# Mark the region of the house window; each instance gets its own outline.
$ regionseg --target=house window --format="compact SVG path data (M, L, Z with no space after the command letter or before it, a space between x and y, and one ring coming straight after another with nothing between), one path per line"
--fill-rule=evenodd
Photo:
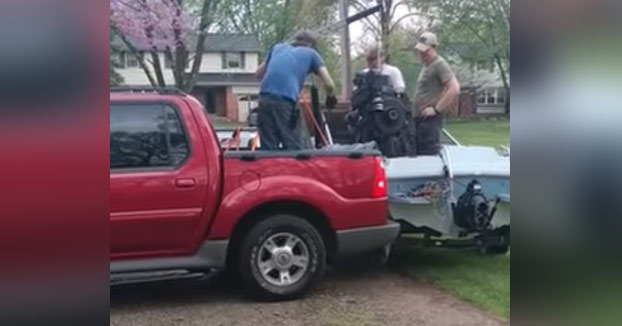
M223 53L222 68L225 69L243 69L245 65L244 59L245 59L244 53L240 52L225 52L227 53Z
M139 62L134 54L129 52L120 52L118 55L118 60L120 68L136 68L140 67L140 66ZM145 54L141 52L138 55L142 57Z
M486 91L480 91L477 96L477 103L480 104L485 104L486 102Z
M488 90L486 94L487 94L487 98L486 103L489 104L495 104L496 100L495 102L496 97L495 95L496 91L494 90Z
M128 53L124 56L126 57L125 66L128 68L134 68L139 67L139 63L135 55Z
M499 88L497 89L485 89L478 92L477 97L477 102L478 104L501 105L506 103L506 98L507 96L504 88Z

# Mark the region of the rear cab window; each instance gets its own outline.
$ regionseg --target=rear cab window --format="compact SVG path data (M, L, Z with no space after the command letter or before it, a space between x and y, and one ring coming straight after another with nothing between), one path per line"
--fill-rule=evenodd
M110 114L110 167L111 171L142 169L169 169L181 166L190 156L191 150L188 136L183 123L177 110L173 105L166 103L111 103Z

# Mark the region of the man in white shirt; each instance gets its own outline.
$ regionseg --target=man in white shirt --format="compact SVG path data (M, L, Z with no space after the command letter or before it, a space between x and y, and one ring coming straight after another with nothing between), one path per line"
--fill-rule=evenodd
M379 48L373 48L367 52L366 57L367 64L368 68L364 69L363 72L367 72L371 69L372 70L378 71L383 75L389 76L389 81L394 90L398 95L401 99L405 91L406 86L401 72L397 67L384 63L384 56L380 55Z

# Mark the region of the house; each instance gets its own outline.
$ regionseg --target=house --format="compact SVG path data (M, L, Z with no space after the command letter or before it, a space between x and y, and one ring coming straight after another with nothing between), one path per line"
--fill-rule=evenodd
M464 98L460 103L466 106L470 105L471 109L463 107L461 111L464 115L502 115L506 114L506 104L509 100L509 95L506 91L497 66L492 62L480 59L477 63L460 68L458 74L461 78L462 93Z
M461 116L486 115L503 115L507 114L506 107L506 103L509 102L509 95L506 91L497 64L491 59L482 59L492 57L483 53L468 53L467 47L462 44L455 43L448 46L449 48L445 54L448 61L451 65L461 85L461 93L457 109L456 115ZM465 62L462 58L469 58L469 62Z
M259 92L259 83L254 75L259 63L259 54L262 49L256 37L242 34L209 34L206 39L204 52L197 82L191 94L203 103L208 113L226 118L235 122L245 122L251 109L256 106ZM130 53L125 45L120 39L116 38L112 41L118 51L115 55L118 65L117 72L123 77L125 86L151 86L150 82L135 56ZM174 78L170 62L162 51L159 55L159 59L163 64L163 76L167 85L174 85ZM153 66L149 56L145 56L148 68L153 72ZM149 51L148 47L132 44L140 51ZM186 71L189 71L192 64L192 55ZM195 48L191 44L190 49Z

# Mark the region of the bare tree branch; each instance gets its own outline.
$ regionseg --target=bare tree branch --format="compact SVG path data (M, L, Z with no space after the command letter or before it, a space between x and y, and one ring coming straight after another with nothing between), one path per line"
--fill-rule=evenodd
M151 72L145 62L144 57L128 39L113 25L111 27L116 35L118 36L129 50L131 54L135 57L139 64L139 65L144 72L149 81L152 86L156 87L157 85L156 81L153 76Z
M391 10L390 16L393 17L394 17L398 8L398 7L402 6L406 6L409 8L410 8L410 4L408 1L404 0L402 1L400 1L393 5L392 12Z
M390 28L392 30L399 25L399 23L403 21L404 19L409 18L415 16L421 16L421 14L412 12L402 16L393 23Z
M200 68L205 50L205 42L207 35L207 30L212 21L211 16L220 0L204 0L201 12L201 17L199 27L199 34L197 37L197 42L195 48L195 57L190 73L186 82L184 91L188 92L192 90L197 82Z

